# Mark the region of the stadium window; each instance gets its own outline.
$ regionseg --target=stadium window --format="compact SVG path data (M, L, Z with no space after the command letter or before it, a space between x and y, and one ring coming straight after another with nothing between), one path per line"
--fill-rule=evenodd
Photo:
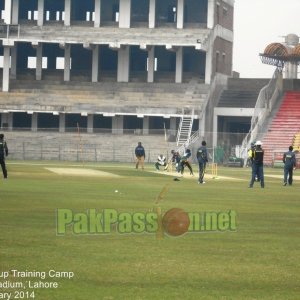
M226 55L223 51L222 56L222 66L223 70L225 70L226 60Z
M220 4L221 3L217 2L216 12L217 24L219 24L220 18Z
M56 69L64 69L64 57L57 57L56 60Z
M216 70L214 71L218 72L219 68L219 59L220 53L218 50L216 53Z
M46 11L46 21L49 21L50 19L50 11Z
M64 21L64 12L60 11L57 11L56 13L57 21L61 21L60 20Z
M90 21L91 15L89 11L87 11L86 14L86 21Z
M154 58L154 71L157 71L157 58ZM149 68L149 58L147 58L146 63L146 69L148 72Z
M43 57L42 60L42 69L47 69L48 63L48 58L47 57Z
M31 20L32 18L32 12L30 11L28 11L27 16L28 20Z
M115 15L115 22L119 22L119 12L116 12Z
M5 14L5 10L1 10L1 19L4 19Z
M27 68L30 69L35 69L36 67L36 57L28 57L27 64Z
M92 12L92 21L95 21L95 12Z
M38 11L34 11L33 14L33 20L38 20Z
M177 7L175 6L173 6L173 16L174 24L176 22L177 16Z
M174 5L173 10L174 17L173 15L174 21L175 23L177 19L177 9Z
M36 69L37 63L37 58L35 57L28 57L27 64L27 68L30 69ZM42 69L47 69L47 64L48 60L47 57L43 57L42 60Z

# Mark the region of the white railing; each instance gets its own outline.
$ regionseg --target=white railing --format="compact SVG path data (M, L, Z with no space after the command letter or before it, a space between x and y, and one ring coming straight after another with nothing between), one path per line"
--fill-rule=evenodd
M199 140L200 136L200 131L198 131L200 130L196 131L190 136L189 140L188 140L177 149L177 153L178 152L181 154L183 154L188 147L193 144L198 140Z
M183 114L181 117L180 123L179 126L177 133L177 139L176 137L177 146L181 145L180 144L184 144L189 143L190 140L193 123L194 115L194 109L193 109L189 112L192 114L185 114L183 109ZM185 138L184 136L184 142L182 143L182 135L184 120L188 118L189 120L189 125L188 132L186 136Z
M270 81L266 86L262 88L260 92L254 109L254 113L251 120L251 126L249 132L243 141L241 148L241 152L242 158L246 160L247 156L247 152L249 148L251 143L256 139L259 132L263 124L271 112L282 91L282 73L277 69L276 69Z

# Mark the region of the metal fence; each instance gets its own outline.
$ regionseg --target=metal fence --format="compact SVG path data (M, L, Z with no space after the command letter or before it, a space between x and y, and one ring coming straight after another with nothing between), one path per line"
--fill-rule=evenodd
M80 162L84 161L93 162L135 162L135 156L134 150L140 140L145 148L146 156L146 162L152 163L157 161L158 155L163 154L168 160L171 156L171 150L178 150L174 136L154 133L146 135L127 134L97 133L91 134L87 133L65 132L65 133L18 131L4 131L9 150L9 155L8 159L19 160L40 160L73 161ZM247 157L243 156L248 149L243 149L242 142L246 133L238 133L218 132L218 145L212 149L212 133L205 132L204 136L199 137L195 142L187 146L191 150L192 154L191 161L197 163L196 155L197 151L201 144L202 140L206 140L207 144L208 154L209 161L228 166L241 166L246 163ZM266 161L269 156L268 165L273 165L275 160L279 159L272 154L276 152L281 153L287 150L292 143L292 140L286 142L286 145L279 144L271 148L266 146L265 151Z

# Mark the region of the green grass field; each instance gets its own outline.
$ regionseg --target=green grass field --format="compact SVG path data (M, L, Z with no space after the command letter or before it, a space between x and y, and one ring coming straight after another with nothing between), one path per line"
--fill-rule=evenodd
M0 288L0 300L4 292L12 292L12 298L18 290L35 293L35 299L47 300L146 299L300 299L300 180L295 180L293 186L282 187L282 178L266 177L266 188L262 190L256 182L254 189L249 189L250 169L218 168L219 176L228 176L234 179L207 179L205 185L197 185L197 178L184 178L176 183L171 176L149 172L154 170L154 165L147 165L144 172L135 170L133 165L100 163L81 166L68 163L40 162L8 162L9 179L0 182L0 284L23 282L22 288ZM183 209L187 212L221 212L233 210L237 213L237 231L188 233L179 237L166 236L162 239L157 239L155 234L146 233L132 234L73 234L70 227L65 235L56 235L57 209L66 208L82 214L88 209L115 209L119 212L150 212L153 208L156 197L167 183L171 185L160 205L163 212L175 207ZM95 169L115 174L121 177L106 177L58 175L45 167ZM43 280L29 276L15 278L11 270L45 272L48 276ZM30 289L28 281L57 282L58 288ZM49 278L49 270L60 272L74 272L74 278ZM282 169L265 169L266 175L282 175ZM25 294L23 299L30 299L29 294ZM6 271L10 277L5 278Z

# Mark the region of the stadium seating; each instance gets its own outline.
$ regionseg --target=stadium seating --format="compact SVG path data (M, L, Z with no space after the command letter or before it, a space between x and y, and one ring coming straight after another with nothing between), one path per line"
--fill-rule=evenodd
M261 79L251 79L230 78L228 81L228 85L227 89L223 91L221 95L217 107L236 107L251 108L255 107L256 102L261 88L267 84L269 80Z
M58 80L43 80L41 81L20 79L17 80L12 80L11 85L10 93L0 93L0 101L3 109L12 110L23 105L34 111L41 111L46 110L74 112L81 111L92 113L96 111L101 112L141 113L176 114L182 114L178 109L180 107L187 107L194 108L195 113L200 113L207 96L209 86L200 82L192 82L179 84L173 83L131 83L101 82L95 83L80 81L63 82Z
M263 139L263 146L265 153L264 161L266 165L272 166L275 160L277 160L281 157L283 152L287 151L289 146L293 144L293 140L295 135L300 131L300 91L289 91L285 93L282 103L277 113L273 119L271 124L268 130Z

